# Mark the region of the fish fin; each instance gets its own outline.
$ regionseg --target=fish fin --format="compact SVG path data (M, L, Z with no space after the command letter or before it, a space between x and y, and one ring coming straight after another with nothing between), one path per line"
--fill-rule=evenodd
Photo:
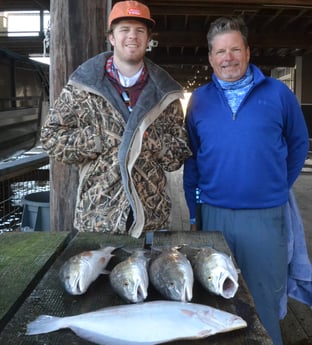
M165 245L160 247L156 246L151 246L151 253L154 255L162 253L165 251L180 251L178 250L182 247L179 245L174 246L170 245Z
M232 256L228 255L229 258L237 274L241 274L241 270L237 267L235 266ZM225 255L227 255L226 253Z
M103 243L99 245L99 250L102 250L110 247L111 249L111 253L113 253L119 250L120 249L124 250L123 249L125 245L123 244L118 245L106 243L104 245Z
M65 328L60 321L64 318L59 317L55 317L47 315L41 315L36 319L28 324L27 327L26 335L32 335L46 333L52 332L62 328Z

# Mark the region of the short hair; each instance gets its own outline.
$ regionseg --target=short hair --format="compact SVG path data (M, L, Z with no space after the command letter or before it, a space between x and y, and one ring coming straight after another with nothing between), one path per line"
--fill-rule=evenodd
M248 28L244 21L242 17L238 16L239 17L221 17L217 19L210 24L210 26L209 30L207 34L208 49L209 53L211 52L212 48L212 42L216 35L225 33L233 31L238 31L241 33L244 43L247 48L248 44Z
M113 34L113 32L118 23L122 20L124 19L119 19L121 20L116 20L112 23L110 28L109 29L106 34L107 36ZM152 33L153 33L153 29L148 25L147 25L145 21L134 19L135 20L139 21L145 24L147 28L147 32L149 37L151 37Z

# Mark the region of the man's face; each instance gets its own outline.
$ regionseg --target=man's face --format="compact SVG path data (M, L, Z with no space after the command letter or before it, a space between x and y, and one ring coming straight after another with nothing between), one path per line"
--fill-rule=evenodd
M121 62L133 64L137 64L143 59L149 40L149 35L147 26L143 23L135 20L122 20L115 25L112 34L109 35L110 42L114 48L114 56Z
M226 81L235 81L240 79L246 72L250 57L250 52L249 47L245 46L241 33L237 31L232 31L227 33L216 35L212 42L212 49L209 55L209 61L211 65L216 76L220 79Z

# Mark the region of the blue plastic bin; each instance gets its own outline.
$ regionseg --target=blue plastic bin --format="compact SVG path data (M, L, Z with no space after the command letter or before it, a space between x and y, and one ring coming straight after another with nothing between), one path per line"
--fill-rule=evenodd
M21 227L22 231L50 231L50 191L45 191L43 192L34 193L26 195L22 200L23 208Z

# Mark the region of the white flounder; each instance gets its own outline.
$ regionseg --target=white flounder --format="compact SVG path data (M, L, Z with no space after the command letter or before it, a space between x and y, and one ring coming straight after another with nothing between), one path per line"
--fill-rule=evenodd
M172 301L153 301L139 304L130 304L126 305L109 307L93 312L67 317L56 317L44 315L39 317L34 321L28 324L27 329L27 334L31 335L51 332L65 328L69 328L79 336L100 345L132 345L137 344L144 345L161 344L169 341L185 339L197 339L204 338L219 333L227 332L246 327L247 323L239 316L204 305L191 303Z

